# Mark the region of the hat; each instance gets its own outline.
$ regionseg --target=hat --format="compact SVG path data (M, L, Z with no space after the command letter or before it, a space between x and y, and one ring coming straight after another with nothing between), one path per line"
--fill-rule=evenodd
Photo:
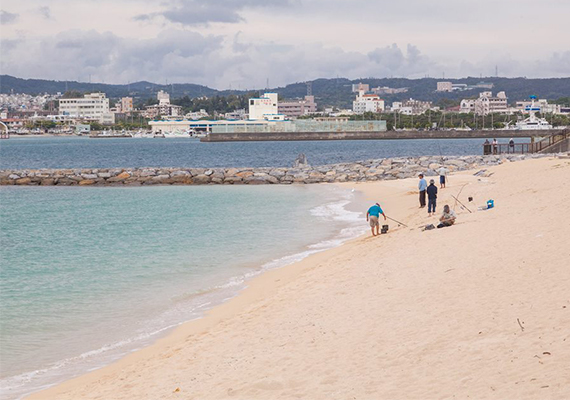
M434 179L430 179L430 183L432 184L435 183Z
M423 177L424 176L423 173L421 173L417 176Z

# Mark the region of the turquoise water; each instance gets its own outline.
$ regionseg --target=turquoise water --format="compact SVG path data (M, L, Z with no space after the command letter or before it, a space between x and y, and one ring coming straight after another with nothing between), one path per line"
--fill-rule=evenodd
M0 295L0 381L2 398L14 398L106 364L133 350L149 343L172 327L200 316L204 310L236 294L249 278L266 269L290 263L311 253L331 247L366 230L361 213L350 210L350 203L355 201L355 193L337 187L321 186L268 186L258 187L232 186L121 188L50 188L0 187L0 251L1 272Z
M14 136L7 140L0 141L0 169L51 168L81 168L142 167L146 166L165 167L267 167L290 166L300 153L305 153L311 166L389 157L439 155L481 155L483 139L434 139L388 140L306 141L276 142L246 142L202 143L195 140L183 139L134 139L128 138L106 139L93 139L82 137L18 137ZM516 139L516 142L529 142L527 139ZM501 143L509 139L500 139Z

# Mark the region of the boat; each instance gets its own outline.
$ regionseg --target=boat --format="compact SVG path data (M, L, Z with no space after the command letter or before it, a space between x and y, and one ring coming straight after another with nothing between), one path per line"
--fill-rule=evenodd
M139 130L139 131L132 133L130 133L131 137L136 138L154 138L155 136L155 134L151 132Z
M525 108L525 111L529 112L529 117L521 121L516 122L516 123L512 129L517 130L546 130L553 129L553 127L545 118L541 118L537 117L535 113L541 109L539 107L535 107L534 102L536 96L531 96L531 104Z
M124 132L125 131L118 133L120 132L108 131L107 130L96 134L91 134L90 133L89 138L129 138L133 137L131 135Z

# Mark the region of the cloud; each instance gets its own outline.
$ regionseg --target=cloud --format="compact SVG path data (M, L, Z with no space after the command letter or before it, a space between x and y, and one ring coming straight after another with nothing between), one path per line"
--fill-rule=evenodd
M18 20L20 14L12 13L2 10L0 10L0 23L5 25L9 24L14 23Z
M46 6L41 6L43 7L39 7L38 10L39 14L43 16L46 19L52 19L52 17L50 7Z
M478 61L452 59L438 62L423 53L414 43L401 46L396 43L366 52L346 50L339 46L330 46L320 43L285 43L268 40L248 40L239 32L231 36L209 35L186 29L165 29L153 38L124 38L110 32L98 32L94 30L69 30L50 36L37 37L21 36L11 39L2 39L2 56L0 66L2 73L28 78L39 78L63 80L87 80L90 75L93 82L122 83L144 80L163 83L167 80L174 83L197 83L220 89L228 88L257 89L265 87L267 78L271 87L320 78L344 77L354 79L369 77L396 77L419 78L426 76L440 76L444 70L446 77L493 75L497 64L500 76L557 77L569 76L570 51L558 52L537 61L516 59L505 53L490 54Z
M175 30L165 30L156 37L144 40L121 38L109 32L101 33L94 31L71 30L63 32L52 37L45 37L39 40L26 38L2 57L1 68L3 72L19 76L40 77L63 80L78 79L86 80L89 75L93 81L100 81L120 83L145 79L159 82L168 79L183 78L188 81L197 81L206 82L209 78L209 66L207 62L212 53L220 49L222 38L210 35L205 36L195 32Z
M139 21L146 21L161 17L170 22L188 26L197 25L206 25L213 22L226 23L236 23L245 20L239 13L245 9L250 8L284 7L290 5L289 0L211 0L207 1L199 0L177 0L166 3L166 9L159 12L138 15L133 18Z

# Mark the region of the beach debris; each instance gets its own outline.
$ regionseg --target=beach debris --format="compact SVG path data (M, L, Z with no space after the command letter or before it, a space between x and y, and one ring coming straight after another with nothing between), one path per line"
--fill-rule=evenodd
M307 158L305 154L304 153L300 153L295 160L293 164L294 169L295 168L300 167L304 167L309 166Z
M173 392L173 393L180 392L180 388L178 386Z
M473 201L473 197L469 196L468 198L468 202L472 202Z
M487 170L485 169L481 169L483 170L480 170L474 174L472 175L476 176L480 176L484 175L484 174Z
M429 225L425 225L425 227L423 227L422 231L435 229L435 226L432 224L427 224Z
M551 355L551 353L546 351L547 352L543 352L543 355Z
M517 318L517 321L520 327L522 332L524 332L524 328L525 329L522 324L525 324L523 323L525 322L521 323L522 322L518 319L520 318Z

